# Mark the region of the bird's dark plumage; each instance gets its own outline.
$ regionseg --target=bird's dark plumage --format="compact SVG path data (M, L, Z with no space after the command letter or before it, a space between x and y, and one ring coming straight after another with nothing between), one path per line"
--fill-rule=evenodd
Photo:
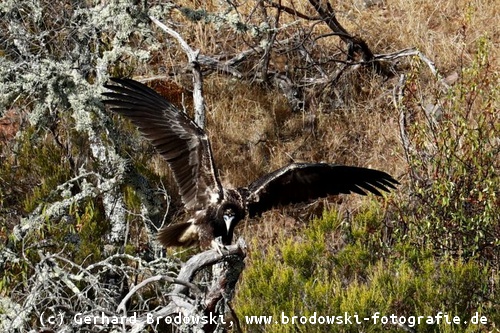
M303 202L332 195L356 193L365 196L367 191L381 196L379 189L388 192L398 182L385 172L371 169L349 166L320 163L293 163L264 176L258 179L248 186L248 195L247 202L248 212L251 217L270 209L275 206Z
M246 187L235 189L223 188L218 177L213 159L209 140L205 132L192 121L187 115L180 111L153 90L138 82L130 79L111 79L116 85L104 85L113 92L106 92L102 95L110 98L104 101L112 111L128 118L152 144L161 155L165 158L173 172L183 202L191 217L187 222L170 225L161 230L158 237L164 246L187 246L199 243L206 248L214 238L221 237L224 244L230 244L236 224L248 214L251 218L276 206L302 202L333 195L355 193L364 195L368 192L381 195L380 190L388 191L399 183L385 172L366 168L322 163L294 163L263 176Z

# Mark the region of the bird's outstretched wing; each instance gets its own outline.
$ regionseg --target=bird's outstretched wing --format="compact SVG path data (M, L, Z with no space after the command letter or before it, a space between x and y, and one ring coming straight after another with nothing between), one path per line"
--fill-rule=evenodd
M322 163L294 163L263 176L255 181L247 187L247 202L248 212L251 217L262 213L275 206L303 202L331 195L355 193L365 195L367 191L381 196L380 190L388 192L392 188L399 183L387 173L378 170L349 166L337 165Z
M171 168L186 209L202 209L209 201L216 202L223 198L222 187L216 173L209 141L205 132L186 115L153 90L135 80L114 78L110 80L120 85L105 85L105 87L113 91L103 93L108 99L103 102L110 107L110 110L128 118L140 131L145 138L149 139L158 152L165 158Z

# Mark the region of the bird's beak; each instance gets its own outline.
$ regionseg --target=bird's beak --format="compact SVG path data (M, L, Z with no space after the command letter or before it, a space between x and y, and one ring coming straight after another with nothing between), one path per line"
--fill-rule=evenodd
M227 232L229 233L230 227L232 222L234 218L234 216L232 216L224 215L223 217L227 228Z

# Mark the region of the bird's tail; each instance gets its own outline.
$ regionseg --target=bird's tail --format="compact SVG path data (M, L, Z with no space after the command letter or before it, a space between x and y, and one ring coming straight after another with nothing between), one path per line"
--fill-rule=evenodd
M197 228L194 224L187 222L182 223L178 223L167 226L161 229L158 234L158 239L164 247L186 247L194 245L199 242L199 237Z

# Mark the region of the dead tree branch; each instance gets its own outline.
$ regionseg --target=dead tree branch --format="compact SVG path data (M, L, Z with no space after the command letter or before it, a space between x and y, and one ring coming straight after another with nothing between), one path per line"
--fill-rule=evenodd
M444 80L442 78L435 65L433 61L428 58L428 57L418 50L413 48L406 49L387 54L379 54L374 56L374 59L378 61L393 61L399 58L406 57L416 56L423 62L427 65L432 74L439 80L440 84L442 84L444 89L449 89L450 85Z
M266 83L268 82L269 65L271 57L271 53L275 43L278 32L279 21L280 19L281 10L277 10L274 19L274 28L270 29L266 32L267 37L265 41L264 53L262 57L261 67L260 72L260 77L263 82ZM268 25L272 21L269 17L267 12L266 7L263 3L263 1L258 1L262 12L267 21Z
M400 135L404 150L406 158L409 162L410 156L410 152L411 148L406 127L406 119L405 108L403 104L404 93L404 89L406 81L406 75L401 75L397 85L395 87L393 93L393 102L395 109L399 111L399 123ZM415 178L413 170L412 169L410 173L413 180Z
M203 79L201 71L200 63L198 58L199 54L199 50L193 50L181 36L175 30L171 29L151 15L150 18L157 26L176 39L187 55L189 63L192 69L193 77L193 99L195 115L195 122L199 127L204 128L205 126L205 105L203 95Z
M339 22L336 17L335 12L328 1L324 2L317 0L309 0L310 3L318 13L322 19L334 33L340 37L342 41L347 44L347 60L351 61L355 60L355 55L360 53L364 65L372 65L376 72L387 77L392 76L392 73L383 67L375 58L373 53L366 42L361 38L356 36L352 36Z
M75 263L59 254L50 254L38 249L39 261L34 264L32 275L24 286L17 287L8 302L1 297L4 312L0 316L0 327L6 331L31 331L38 327L48 331L79 331L90 328L92 332L107 331L142 332L149 327L155 327L159 323L169 323L166 317L179 316L190 319L175 325L183 332L203 331L212 332L218 327L225 327L221 320L230 309L229 304L232 298L235 286L244 267L244 260L246 253L246 244L240 239L237 243L221 250L209 250L195 255L183 265L176 277L171 276L177 264L170 259L160 259L150 262L125 254L116 254L86 267ZM198 275L213 265L220 265L219 274L211 276L207 287L203 287L195 281ZM129 285L134 277L142 279L135 286ZM83 318L92 323L89 327L78 320ZM59 318L56 322L46 320L50 315ZM217 318L210 323L203 320L207 318ZM170 292L165 292L167 288L172 288Z
M294 8L292 8L285 6L280 3L270 2L269 5L270 6L277 9L306 20L314 21L323 19L319 16L315 17L309 16L298 11Z
M202 321L195 323L184 323L178 328L184 331L194 331L213 332L218 327L224 326L222 320L226 312L230 311L229 302L231 301L235 286L244 267L243 261L246 255L246 243L240 238L235 245L226 246L222 253L215 249L209 250L195 255L184 264L176 279L176 281L185 281L176 285L172 292L167 295L172 299L167 305L140 318L132 326L131 332L141 332L152 320L156 322L160 319L177 314L187 318L217 318L216 323ZM220 263L223 265L219 275L213 276L209 289L203 292L196 288L191 288L191 283L200 270ZM231 327L235 323L229 323Z

